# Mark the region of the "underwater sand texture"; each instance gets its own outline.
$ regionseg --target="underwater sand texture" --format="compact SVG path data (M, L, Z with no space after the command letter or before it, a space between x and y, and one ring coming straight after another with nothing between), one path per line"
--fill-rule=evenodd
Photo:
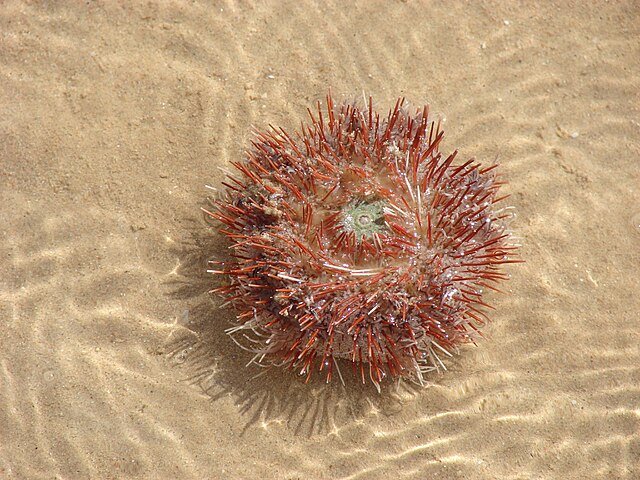
M407 2L213 2L1 2L0 13L0 479L202 479L221 478L328 479L640 479L640 4L636 2ZM379 395L371 385L325 386L319 378L307 385L289 372L243 367L251 358L222 333L234 316L207 295L206 259L224 254L225 246L200 215L208 184L219 185L222 167L241 157L251 137L251 126L280 125L293 131L306 116L306 108L325 96L329 86L337 98L361 98L364 90L385 111L402 95L417 106L427 102L445 117L443 153L460 148L459 159L500 160L518 216L513 227L522 240L525 264L511 267L505 295L490 295L496 309L485 342L464 349L427 388L386 386Z

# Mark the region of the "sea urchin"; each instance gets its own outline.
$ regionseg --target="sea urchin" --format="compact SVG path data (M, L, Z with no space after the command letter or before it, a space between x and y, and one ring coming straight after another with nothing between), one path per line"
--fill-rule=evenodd
M424 372L445 367L439 356L450 355L461 344L475 341L487 317L483 292L507 277L500 266L518 261L505 222L510 212L495 205L506 197L497 195L501 184L494 165L484 167L472 160L455 165L456 152L444 158L438 150L444 132L430 117L426 106L411 116L401 98L385 119L373 110L371 97L365 107L347 103L336 106L328 95L326 117L320 105L295 138L282 129L273 128L267 133L257 133L245 161L232 163L239 173L223 180L226 190L206 213L223 223L220 231L231 241L231 261L217 262L210 272L225 276L225 284L214 289L238 310L237 324L227 331L248 340L256 362L288 366L309 378L314 370L324 372L329 382L340 358L351 362L364 383L367 375L377 388L385 377L409 376L422 383Z

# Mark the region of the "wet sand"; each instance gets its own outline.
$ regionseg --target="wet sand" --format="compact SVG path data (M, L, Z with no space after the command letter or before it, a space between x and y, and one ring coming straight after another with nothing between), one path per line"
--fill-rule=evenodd
M630 479L640 478L640 4L636 2L552 3L478 2L407 2L217 2L211 7L199 2L3 2L0 6L0 386L0 479L161 479L250 478L305 479ZM330 87L337 98L358 98L370 93L385 112L400 95L417 105L427 102L445 118L444 153L459 148L459 159L500 160L518 216L513 226L523 244L524 265L513 266L505 295L490 296L496 309L484 343L467 348L422 390L404 384L377 392L372 386L304 383L292 374L244 367L250 358L223 333L234 316L206 294L212 280L204 273L207 259L223 253L225 246L199 213L207 195L204 184L220 184L220 167L243 157L253 126L280 125L292 131Z

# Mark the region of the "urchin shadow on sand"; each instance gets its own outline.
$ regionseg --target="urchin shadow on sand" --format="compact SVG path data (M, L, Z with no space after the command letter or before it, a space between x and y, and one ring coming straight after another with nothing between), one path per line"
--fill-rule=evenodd
M246 421L244 431L256 424L283 423L297 434L310 435L335 431L337 425L342 425L350 419L356 420L372 413L391 415L399 411L404 404L413 400L426 390L408 382L384 383L380 393L368 382L365 386L355 377L349 364L343 364L341 369L345 386L336 378L328 385L319 374L306 383L291 370L280 368L261 368L254 365L246 366L254 355L239 348L224 331L233 323L234 313L231 308L221 308L220 303L207 292L215 286L215 278L206 272L208 260L228 258L226 241L207 222L194 220L190 226L189 237L175 248L181 264L177 271L178 279L169 282L170 297L186 302L189 306L179 322L181 327L162 348L168 361L184 373L187 383L198 387L214 401L231 395Z

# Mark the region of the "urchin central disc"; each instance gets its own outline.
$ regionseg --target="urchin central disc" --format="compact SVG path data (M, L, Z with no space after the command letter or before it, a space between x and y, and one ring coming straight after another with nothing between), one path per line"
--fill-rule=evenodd
M361 228L366 228L372 222L371 217L367 214L363 214L357 218L356 221Z
M384 208L385 202L378 200L369 201L367 200L356 200L346 205L342 211L342 224L346 231L354 233L358 241L364 238L372 238L374 234L385 231Z

